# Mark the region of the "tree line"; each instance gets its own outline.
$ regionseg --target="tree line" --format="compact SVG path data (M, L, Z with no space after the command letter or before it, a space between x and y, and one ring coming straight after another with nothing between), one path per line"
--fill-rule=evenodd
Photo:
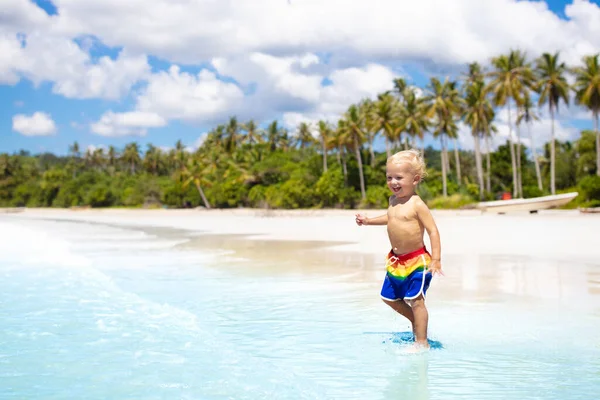
M135 141L120 149L113 147L82 150L76 141L70 146L68 155L60 157L49 153L34 155L24 152L0 155L0 206L95 206L147 206L262 207L285 208L314 207L385 207L388 195L385 186L385 161L392 152L410 147L423 149L429 169L429 177L419 188L420 195L434 207L458 207L480 200L497 198L499 193L510 191L513 197L529 197L577 189L582 193L574 204L600 205L600 138L598 131L600 104L600 70L597 55L583 57L580 66L567 67L558 54L545 53L531 62L522 51L515 50L491 59L487 67L473 62L458 79L432 77L425 87L410 85L402 78L393 79L394 89L353 105L336 121L301 122L292 133L276 120L263 127L252 120L240 123L235 116L208 132L202 145L190 153L179 140L173 149L165 151L151 144L143 151ZM584 131L574 142L558 142L555 137L554 126L561 107L569 105L571 91L577 104L588 109L594 122L594 131ZM547 107L551 120L551 140L538 148L530 127L538 121L540 107ZM497 112L505 107L508 114L508 140L495 151L490 141L497 132ZM469 128L474 142L474 151L460 150L457 139L460 123ZM439 150L423 146L428 135L439 143ZM385 141L385 151L379 152L374 149L376 140ZM530 147L523 145L523 131L527 131ZM575 84L567 83L570 73Z

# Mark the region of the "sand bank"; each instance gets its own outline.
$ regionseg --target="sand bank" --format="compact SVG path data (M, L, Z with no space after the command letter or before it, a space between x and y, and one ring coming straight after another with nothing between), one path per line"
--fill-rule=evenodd
M390 250L385 227L357 227L354 222L355 210L261 210L245 209L223 210L143 210L109 209L76 211L57 209L27 209L20 213L6 215L15 218L35 218L108 223L144 227L165 227L205 233L249 235L252 240L286 240L336 242L340 244L334 250L349 251L378 255ZM444 255L533 255L550 258L576 258L600 259L600 215L586 215L573 211L549 211L532 214L525 213L501 215L483 214L478 211L433 211L441 234ZM385 212L384 210L366 210L361 212L374 217Z

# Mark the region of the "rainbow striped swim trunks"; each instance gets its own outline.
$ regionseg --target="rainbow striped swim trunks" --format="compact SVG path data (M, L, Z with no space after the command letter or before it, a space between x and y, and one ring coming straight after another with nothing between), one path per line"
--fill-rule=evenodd
M382 299L390 301L408 300L416 298L423 293L424 297L432 278L432 273L426 270L431 261L431 257L425 247L415 251L401 255L397 255L390 251L386 258L386 276L384 280L381 292Z

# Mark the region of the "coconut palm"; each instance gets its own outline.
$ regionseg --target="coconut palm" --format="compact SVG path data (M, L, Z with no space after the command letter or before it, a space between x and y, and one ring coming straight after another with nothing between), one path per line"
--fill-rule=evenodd
M427 105L423 97L418 97L414 87L407 87L404 92L402 105L398 113L398 117L399 125L397 129L400 132L405 132L414 141L417 137L422 141L424 140L424 136L429 126L429 121L426 114L427 109Z
M203 186L209 186L212 184L208 177L211 172L212 168L208 165L204 163L197 157L190 157L181 172L183 179L184 177L183 186L186 187L192 183L195 185L204 204L207 209L211 208L210 204L204 193Z
M362 157L360 151L366 137L364 126L365 119L357 105L351 105L344 117L346 122L346 126L345 128L352 141L359 168L359 174L361 194L363 201L366 200L366 193Z
M430 93L425 98L429 103L429 108L427 112L428 118L433 119L434 137L439 138L441 145L441 153L443 192L445 198L447 195L447 173L448 159L446 146L448 137L454 137L457 133L458 129L456 124L456 120L461 111L461 101L456 86L456 82L450 81L447 77L442 83L436 76L430 79L429 89Z
M339 118L337 126L333 134L332 143L337 149L337 153L336 153L338 161L341 165L344 178L344 185L347 186L348 182L348 174L346 156L346 150L349 145L350 139L348 132L346 120Z
M378 126L376 114L376 103L370 99L365 99L359 103L359 113L361 114L363 121L363 128L365 135L366 142L368 143L368 147L370 159L370 166L374 169L375 163L374 142L380 130Z
M269 124L266 132L267 140L271 152L273 152L277 149L279 144L281 143L283 134L284 134L284 130L278 126L277 120L275 120L270 124Z
M476 168L480 192L480 199L483 199L485 190L480 141L483 136L490 132L490 128L495 114L488 97L489 89L481 78L479 81L475 80L471 81L466 87L465 94L465 100L466 104L463 116L465 123L471 127L471 132L474 139L475 149Z
M256 124L255 120L250 120L244 124L243 123L243 128L246 132L245 138L245 142L250 145L262 142L262 133Z
M298 126L297 135L296 140L299 145L300 149L304 149L305 147L309 147L316 142L312 134L311 129L311 125L306 122L301 122Z
M373 123L372 129L377 132L382 131L385 137L386 153L388 159L391 155L391 146L394 141L398 139L399 131L397 121L397 116L399 109L398 100L389 93L386 93L379 95L372 111L373 115L372 119Z
M516 121L517 125L521 124L523 121L526 125L528 130L528 135L530 139L530 145L534 162L535 167L538 186L539 190L543 192L543 185L541 175L539 160L536 149L535 142L534 138L531 132L531 125L533 121L538 121L539 117L533 108L533 104L529 95L527 94L521 107L520 108Z
M508 55L502 55L492 59L492 65L496 69L488 74L493 78L490 84L494 103L497 107L507 105L509 134L509 146L510 150L513 180L513 196L517 198L518 194L517 163L512 134L511 100L514 101L517 107L523 102L523 92L533 84L533 77L530 66L525 60L525 54L517 50L512 50Z
M539 94L538 104L541 106L547 103L551 118L550 168L551 176L550 186L552 195L556 194L555 175L555 114L559 112L559 106L561 99L567 106L569 102L568 91L569 93L569 85L565 77L567 70L566 64L559 61L559 53L551 54L546 52L536 60L536 68L537 80L536 87Z
M599 54L591 56L587 56L583 58L583 66L574 68L573 72L576 78L574 88L576 95L575 99L577 103L586 107L592 112L594 123L594 128L596 139L596 174L600 177L600 138L599 127L600 101L600 75Z
M331 140L332 134L331 128L327 122L320 120L318 123L318 129L319 137L321 144L323 160L323 173L327 172L328 168L327 159L328 145Z
M227 152L231 153L236 148L239 141L240 131L240 126L235 116L231 116L225 128L225 132L226 136L225 141L225 148Z
M161 150L153 145L148 143L147 147L146 154L145 152L143 163L147 171L154 175L158 175L160 165L161 161Z
M128 164L130 167L130 172L132 175L135 174L136 169L136 165L138 165L141 161L139 153L140 151L139 146L135 141L126 145L121 157L124 163Z

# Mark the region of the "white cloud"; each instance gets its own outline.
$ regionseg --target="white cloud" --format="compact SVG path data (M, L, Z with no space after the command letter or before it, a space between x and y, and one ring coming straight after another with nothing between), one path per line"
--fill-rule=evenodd
M333 121L338 119L347 109L350 105L366 98L373 98L378 94L393 88L394 73L388 68L377 64L370 64L362 68L350 68L333 71L327 78L331 81L330 85L318 87L318 100L313 103L311 108L304 113L292 112L285 113L283 117L284 124L289 127L295 127L299 122L306 121L315 123L319 120Z
M13 115L12 123L13 121L12 129L26 136L46 136L54 134L57 130L55 123L49 114L42 112L36 112L29 116L22 114Z
M94 98L117 99L127 94L133 85L147 76L151 71L146 56L131 54L122 50L116 59L105 56L95 60L71 39L36 31L21 39L17 34L0 34L0 84L15 84L23 77L29 78L36 86L45 81L53 83L52 92L71 98Z
M147 132L147 128L161 127L166 125L165 119L155 113L135 111L122 113L114 113L111 110L102 116L99 121L91 124L90 128L92 132L102 136L144 136Z
M550 11L544 2L505 0L484 1L466 0L422 0L417 2L392 0L354 1L349 8L346 0L307 0L288 2L284 0L234 0L221 2L185 0L124 1L114 0L55 0L61 14L52 20L52 31L74 37L83 34L94 35L110 46L122 46L137 52L156 55L174 62L197 63L219 56L226 57L257 52L276 54L330 51L346 52L365 57L380 57L388 59L426 59L436 62L463 63L475 60L481 61L512 47L518 47L530 52L562 50L567 58L572 60L600 47L598 6L586 0L575 0L564 11L572 19L566 22Z
M229 115L230 109L243 99L244 95L240 88L232 83L224 82L218 79L215 74L205 69L194 75L184 72L180 72L180 67L173 66L167 71L162 71L151 76L148 81L148 85L137 98L137 109L146 112L155 113L167 119L177 119L189 121L214 121Z

